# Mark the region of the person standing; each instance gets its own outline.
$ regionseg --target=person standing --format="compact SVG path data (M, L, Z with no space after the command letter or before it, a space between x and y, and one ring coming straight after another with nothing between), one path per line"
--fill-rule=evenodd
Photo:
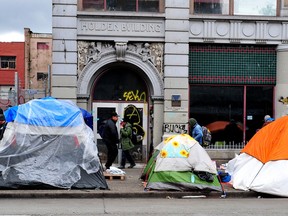
M195 118L190 118L188 122L189 126L190 124L191 131L190 135L202 146L203 134L202 128L197 122Z
M122 148L122 153L121 166L117 168L121 169L125 169L126 162L126 158L130 164L131 165L127 167L129 168L133 168L136 165L130 153L130 151L134 146L131 139L132 139L132 132L133 134L132 126L126 118L124 118L120 125L120 141Z
M110 169L118 154L118 149L117 145L119 142L119 138L116 124L118 120L119 115L116 112L112 112L111 114L111 118L107 120L104 129L103 136L103 140L107 148L107 160L105 165L106 169Z
M2 114L0 109L0 140L2 140L2 138L3 138L7 123L5 119L5 117L2 110Z

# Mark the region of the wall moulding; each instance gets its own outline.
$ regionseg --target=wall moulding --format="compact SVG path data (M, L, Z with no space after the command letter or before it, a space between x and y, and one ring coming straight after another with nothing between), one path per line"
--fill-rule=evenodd
M247 42L256 44L260 41L269 44L279 44L288 40L288 34L287 21L273 20L237 20L231 19L225 20L221 19L217 20L214 16L211 20L205 18L205 20L196 19L194 20L190 20L190 32L189 38L190 42L203 42L212 41L221 43L228 43L235 40L240 43L247 43Z

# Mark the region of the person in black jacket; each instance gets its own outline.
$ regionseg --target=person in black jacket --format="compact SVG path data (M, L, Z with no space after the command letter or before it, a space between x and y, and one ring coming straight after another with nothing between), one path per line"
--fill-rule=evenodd
M103 135L103 140L107 148L107 160L105 165L106 169L110 169L111 164L112 165L116 158L118 154L118 149L117 145L119 142L119 138L117 129L116 124L118 120L119 115L115 112L112 112L111 117L112 118L108 119L105 125Z
M4 132L6 128L7 123L5 119L5 117L2 111L2 115L0 112L0 140L2 140L4 133Z

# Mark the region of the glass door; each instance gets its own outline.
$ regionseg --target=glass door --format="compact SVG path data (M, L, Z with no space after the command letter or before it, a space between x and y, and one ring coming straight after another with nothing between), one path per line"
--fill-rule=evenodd
M95 137L101 159L106 159L106 147L102 140L101 136L99 135L98 130L99 126L107 119L112 111L116 111L120 116L118 121L116 125L120 135L120 123L122 119L126 116L131 119L131 122L133 126L133 130L137 133L138 142L136 143L134 148L131 153L136 162L140 162L144 161L147 157L147 152L148 132L148 115L147 104L143 103L133 103L135 104L127 103L93 103L93 119L95 119L93 124ZM122 154L118 154L118 162L121 160L120 155Z

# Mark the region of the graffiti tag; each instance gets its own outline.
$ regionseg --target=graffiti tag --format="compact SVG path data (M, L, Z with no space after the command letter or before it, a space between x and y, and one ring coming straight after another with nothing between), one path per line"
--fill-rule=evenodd
M185 132L185 135L188 131L187 126L186 124L164 124L164 132L169 133L173 133L184 134Z
M127 101L146 101L146 94L145 92L139 93L139 90L134 91L136 92L132 91L130 91L124 92L123 96L126 102Z

